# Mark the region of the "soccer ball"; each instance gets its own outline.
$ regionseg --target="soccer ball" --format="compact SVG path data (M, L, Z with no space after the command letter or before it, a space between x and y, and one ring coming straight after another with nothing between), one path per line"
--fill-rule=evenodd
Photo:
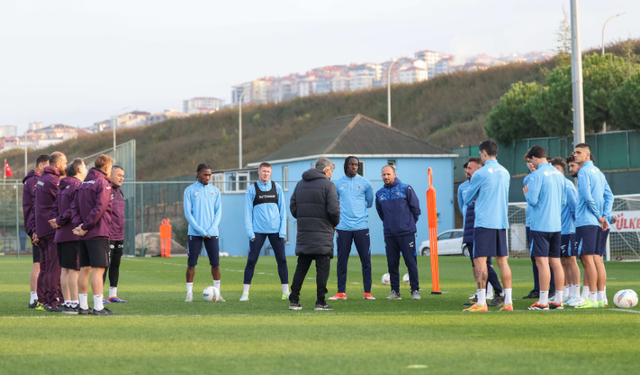
M210 302L212 302L216 300L220 294L218 289L212 286L209 286L203 290L203 297L205 301Z
M621 290L616 293L614 297L614 302L617 307L622 308L630 308L635 307L638 303L638 296L634 290L628 289L624 289L626 290Z
M387 273L382 276L382 284L385 285L390 285L390 275L391 274Z
M403 276L403 283L407 285L411 284L410 283L409 273L408 275L408 273Z

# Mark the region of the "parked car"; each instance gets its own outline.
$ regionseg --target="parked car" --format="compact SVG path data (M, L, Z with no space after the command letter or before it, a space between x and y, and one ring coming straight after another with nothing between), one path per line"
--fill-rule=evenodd
M445 231L438 236L438 255L463 255L468 258L470 255L469 249L462 243L463 235L463 229L455 229L453 230ZM428 240L422 242L419 249L421 255L426 256L430 256L430 241Z

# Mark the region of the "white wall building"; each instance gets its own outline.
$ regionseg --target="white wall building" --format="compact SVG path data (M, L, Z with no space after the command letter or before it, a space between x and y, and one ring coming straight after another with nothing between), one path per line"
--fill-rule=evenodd
M350 78L350 90L353 91L369 89L374 87L374 76L366 74L361 74L359 75L355 75Z
M334 77L331 81L331 89L333 92L344 91L348 91L350 88L350 77L346 76L336 76L338 77Z
M433 78L436 74L435 64L442 59L442 54L439 52L427 50L419 51L414 54L415 59L422 60L426 62L426 68L429 72L429 78Z
M150 125L164 121L169 119L178 118L183 118L188 116L187 114L179 112L180 111L170 109L162 112L150 115L146 117L146 126ZM191 110L197 110L197 108L191 108ZM211 113L216 110L210 109ZM203 110L208 110L207 108Z
M205 109L205 108L211 111L217 111L224 107L224 100L212 97L196 97L191 99L183 101L183 113L189 113L191 108Z
M146 117L150 115L150 112L140 111L133 111L117 116L113 116L111 119L111 125L113 130L113 126L116 126L116 129L127 127L131 127L142 126L146 124Z
M1 126L0 127L0 137L15 137L17 134L17 127L14 125L3 125Z
M33 131L35 131L43 128L43 123L39 121L35 121L28 124L28 130Z
M411 84L416 82L425 81L429 79L429 73L427 69L420 68L413 66L408 68L404 67L400 68L399 73L399 77L400 83Z

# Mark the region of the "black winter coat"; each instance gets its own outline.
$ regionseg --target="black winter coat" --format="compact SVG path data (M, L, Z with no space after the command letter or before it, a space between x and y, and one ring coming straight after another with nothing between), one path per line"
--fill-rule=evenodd
M303 173L302 180L298 182L291 196L290 203L290 210L293 217L297 219L296 255L327 255L333 258L334 242L334 229L340 221L340 207L335 186L321 170L311 169Z

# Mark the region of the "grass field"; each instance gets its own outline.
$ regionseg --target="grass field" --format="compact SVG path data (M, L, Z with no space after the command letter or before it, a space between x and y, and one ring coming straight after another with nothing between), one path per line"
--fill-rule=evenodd
M274 257L262 257L257 265L249 302L239 302L245 258L222 258L222 293L227 303L205 303L198 293L212 283L206 258L202 258L196 274L193 303L184 303L186 258L126 258L122 260L119 295L130 303L109 306L123 315L110 317L61 315L28 309L28 276L31 265L28 258L0 257L0 374L76 372L94 374L158 373L345 374L407 374L512 373L533 374L566 373L594 374L633 373L638 370L638 349L640 345L640 311L636 308L623 311L610 304L609 308L585 311L523 311L532 302L521 299L532 287L531 265L528 259L510 260L514 276L514 312L499 312L497 307L484 314L462 313L462 304L474 290L468 258L440 257L441 295L431 295L429 257L419 257L422 292L422 301L409 300L409 286L401 285L402 301L385 301L390 288L381 285L380 278L386 271L386 259L381 256L373 256L374 301L363 301L359 258L351 256L348 278L348 301L333 301L334 311L314 311L315 279L308 279L303 287L301 299L303 311L288 311L288 301L280 300L281 293ZM640 290L640 263L607 263L609 300L618 289ZM336 293L335 258L329 283L329 295ZM289 272L292 279L296 258L289 257Z

